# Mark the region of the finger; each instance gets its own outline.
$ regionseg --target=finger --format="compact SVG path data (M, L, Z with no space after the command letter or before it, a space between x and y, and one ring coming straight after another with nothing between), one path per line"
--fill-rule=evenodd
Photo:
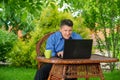
M61 53L61 57L63 58L63 53Z
M60 53L57 53L58 56L60 56Z

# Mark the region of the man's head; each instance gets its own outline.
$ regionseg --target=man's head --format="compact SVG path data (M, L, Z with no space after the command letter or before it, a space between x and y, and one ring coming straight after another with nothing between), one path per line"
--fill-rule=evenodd
M68 39L69 39L72 33L73 27L73 22L69 19L65 19L61 21L60 27L60 31L62 34L63 38Z

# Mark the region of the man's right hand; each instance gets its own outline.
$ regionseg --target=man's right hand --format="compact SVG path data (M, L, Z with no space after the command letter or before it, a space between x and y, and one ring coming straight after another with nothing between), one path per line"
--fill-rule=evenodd
M57 54L58 57L63 58L63 51L59 52Z

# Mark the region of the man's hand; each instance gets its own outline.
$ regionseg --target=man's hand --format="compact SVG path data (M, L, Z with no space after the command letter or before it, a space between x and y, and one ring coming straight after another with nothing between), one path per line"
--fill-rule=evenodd
M63 51L59 52L57 54L58 57L63 58Z

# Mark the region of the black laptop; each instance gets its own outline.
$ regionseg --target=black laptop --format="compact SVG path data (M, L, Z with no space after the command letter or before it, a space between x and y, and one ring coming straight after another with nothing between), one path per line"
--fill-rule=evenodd
M65 40L64 49L63 59L83 59L90 58L91 57L92 45L93 40L91 39L79 39L75 40Z

